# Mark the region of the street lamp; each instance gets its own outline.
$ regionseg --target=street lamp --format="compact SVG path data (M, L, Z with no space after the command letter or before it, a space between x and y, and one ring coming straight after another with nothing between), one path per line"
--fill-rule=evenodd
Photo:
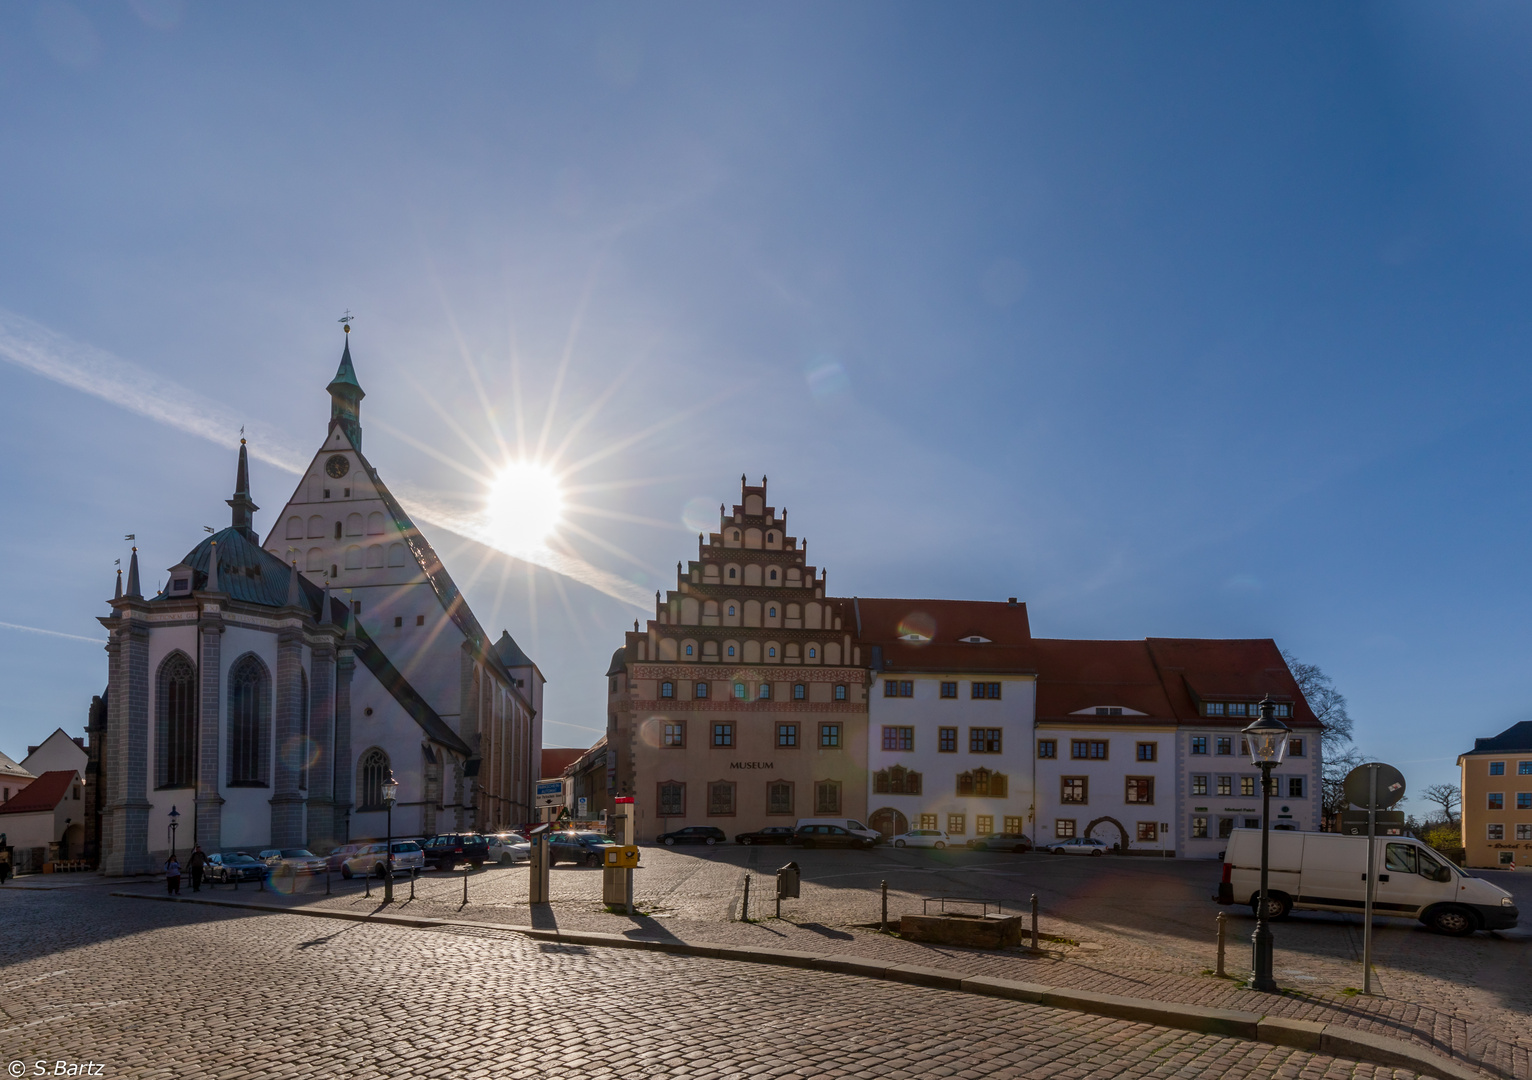
M1253 953L1253 970L1252 987L1258 991L1274 992L1278 990L1273 974L1273 943L1268 921L1269 820L1272 789L1272 769L1282 761L1285 755L1290 728L1275 717L1276 706L1269 695L1260 703L1260 717L1243 730L1252 763L1262 770L1263 803L1260 887L1256 928L1252 937Z
M383 801L387 811L384 898L384 903L391 903L393 899L393 865L391 813L396 800L399 786L390 770L388 778L381 786Z
M174 804L168 814L169 820L168 832L170 848L170 856L173 860L175 856L175 834L178 827L178 819L180 815Z

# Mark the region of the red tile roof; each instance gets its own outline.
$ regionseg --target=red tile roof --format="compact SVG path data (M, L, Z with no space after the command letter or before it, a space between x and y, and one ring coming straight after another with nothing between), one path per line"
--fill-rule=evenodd
M55 770L44 773L5 803L0 805L0 814L48 811L55 810L79 774L72 770Z
M885 598L860 598L845 603L860 629L858 638L864 648L863 662L880 662L883 669L891 671L940 671L986 673L1029 673L1034 670L1029 623L1025 604L975 601ZM986 641L969 642L962 639L978 636ZM876 658L867 654L874 646L879 651ZM926 640L910 640L916 633Z
M556 778L562 776L567 768L572 765L587 752L588 748L543 747L541 752L542 756L542 773L544 778Z

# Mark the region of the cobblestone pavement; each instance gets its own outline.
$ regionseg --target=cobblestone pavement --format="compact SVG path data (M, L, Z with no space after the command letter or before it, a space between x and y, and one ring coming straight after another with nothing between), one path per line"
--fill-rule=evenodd
M87 890L56 892L0 891L0 1061L44 1064L44 1075L91 1075L58 1068L97 1062L104 1077L218 1076L222 1080L289 1077L704 1077L1053 1078L1183 1077L1406 1078L1414 1074L1284 1048L831 973L543 943L487 929L428 931L126 900Z
M1375 931L1375 998L1360 997L1362 932L1360 917L1305 912L1276 925L1278 982L1294 992L1275 1000L1213 977L1217 906L1208 899L1218 871L1215 863L1125 858L1084 859L949 851L829 852L731 847L675 849L645 847L634 893L643 913L632 919L607 913L600 902L601 871L561 865L553 873L553 904L532 914L526 903L527 868L493 867L468 875L469 904L461 905L464 874L428 874L417 883L414 903L400 882L401 909L424 916L848 953L1111 993L1326 1020L1435 1046L1519 1078L1532 1078L1532 1044L1525 1019L1532 1014L1532 958L1527 930L1457 939L1431 933L1412 921L1379 919ZM889 916L921 910L920 897L934 895L999 897L1022 903L1035 891L1040 897L1042 933L1053 937L1045 957L920 945L879 934L866 925L878 920L880 880L890 882ZM361 883L340 883L326 900L321 880L305 881L299 893L286 901L372 910L379 895L363 900ZM1237 978L1248 973L1251 918L1247 908L1230 908L1226 970ZM804 868L803 897L783 903L783 921L771 920L774 869L791 858ZM1519 907L1532 913L1532 875L1499 874L1491 879L1517 893ZM761 922L738 922L746 873L752 876L751 914Z

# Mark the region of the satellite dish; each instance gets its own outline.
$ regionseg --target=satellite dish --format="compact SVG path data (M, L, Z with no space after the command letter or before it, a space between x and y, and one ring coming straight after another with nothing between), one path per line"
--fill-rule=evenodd
M1381 763L1360 765L1347 774L1343 784L1343 790L1348 803L1361 809L1387 810L1397 804L1405 796L1405 780L1401 773L1393 766ZM1376 770L1376 804L1371 803L1372 774Z

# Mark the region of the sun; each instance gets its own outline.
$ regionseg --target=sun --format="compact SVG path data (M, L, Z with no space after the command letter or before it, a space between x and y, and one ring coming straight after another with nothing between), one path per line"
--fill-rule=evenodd
M563 521L564 497L557 475L544 464L520 460L506 465L490 483L486 495L486 515L489 528L496 539L509 550L533 550L542 547Z

